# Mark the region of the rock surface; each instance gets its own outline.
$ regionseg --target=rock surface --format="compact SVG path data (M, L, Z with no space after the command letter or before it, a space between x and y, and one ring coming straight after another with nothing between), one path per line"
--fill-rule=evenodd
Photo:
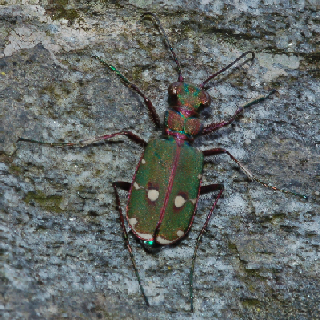
M320 48L320 8L317 0L295 1L293 6L282 0L254 1L164 1L51 1L37 1L20 6L2 0L0 10L0 100L2 124L1 141L1 217L2 239L3 319L320 319L319 249L320 211L320 107ZM112 181L130 181L142 150L125 137L84 148L55 148L16 141L20 137L51 142L74 141L123 130L133 131L146 140L162 133L155 130L141 98L91 56L97 54L116 67L151 99L161 117L167 106L167 86L177 80L176 67L159 31L150 19L141 19L141 12L156 12L176 51L186 80L197 84L248 50L256 53L255 62L241 65L211 82L208 91L212 98L211 110L203 114L204 123L218 122L231 116L238 106L275 88L279 93L261 103L248 108L234 124L208 136L198 138L194 145L201 149L224 147L261 179L279 187L311 196L308 201L268 189L249 180L227 156L211 157L205 163L204 183L225 183L225 191L202 241L196 263L194 291L195 297L195 314L190 314L188 275L196 237L214 200L214 196L205 195L200 201L191 233L180 244L153 254L146 253L136 241L130 238L151 307L147 308L144 304L128 253L124 246L111 185ZM125 209L126 196L123 192L122 202Z

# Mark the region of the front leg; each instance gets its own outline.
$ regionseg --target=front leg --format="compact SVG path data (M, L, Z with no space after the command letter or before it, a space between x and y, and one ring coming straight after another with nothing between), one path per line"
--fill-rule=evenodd
M212 123L204 127L201 133L201 135L205 135L215 131L221 128L230 124L242 113L244 109L252 105L260 102L268 98L268 97L276 92L276 90L272 90L265 96L261 96L247 103L241 107L237 109L235 113L229 120L220 122L221 123Z
M158 129L159 127L160 129L160 118L156 111L156 110L151 101L140 89L139 87L132 83L124 76L113 66L109 64L102 59L98 56L94 55L93 57L100 61L100 62L114 72L115 72L118 77L122 80L124 84L134 91L138 93L144 100L145 105L148 109L150 117Z

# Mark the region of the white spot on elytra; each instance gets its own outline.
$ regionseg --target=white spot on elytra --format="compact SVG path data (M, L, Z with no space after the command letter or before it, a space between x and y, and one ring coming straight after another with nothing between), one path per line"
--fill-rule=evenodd
M134 184L133 185L136 190L140 189L141 187L137 184L139 183L134 182Z
M158 199L159 195L159 191L152 189L150 190L148 190L148 199L152 201L156 201Z
M164 244L169 244L173 242L174 241L171 241L161 237L162 236L157 236L156 239L157 242L161 244L162 244L166 245Z
M142 164L145 164L146 162L143 158L141 161Z
M175 201L175 206L178 208L182 207L185 203L186 201L181 195L177 195L179 196L176 196Z
M188 199L193 203L191 204L196 204L197 199Z
M153 235L152 234L148 234L140 233L136 231L135 230L135 234L142 240L147 241L151 241L153 237Z
M202 177L202 175L200 173L198 176L199 181Z
M180 230L177 231L177 236L180 237L182 237L184 234L184 232Z
M129 218L128 221L132 228L134 228L135 224L136 226L137 220L136 218L135 218Z

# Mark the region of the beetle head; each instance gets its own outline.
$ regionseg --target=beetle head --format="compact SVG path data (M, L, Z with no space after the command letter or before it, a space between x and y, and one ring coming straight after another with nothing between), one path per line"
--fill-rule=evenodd
M206 107L210 106L211 100L210 95L202 89L194 85L183 82L175 82L170 85L168 89L170 105L175 109L180 111L181 110L185 110L190 112L197 115L199 107Z

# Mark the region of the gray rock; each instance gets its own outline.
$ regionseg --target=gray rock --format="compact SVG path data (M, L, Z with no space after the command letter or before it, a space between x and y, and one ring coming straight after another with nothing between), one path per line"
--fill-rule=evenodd
M250 182L231 160L224 156L210 157L205 163L204 183L225 183L225 194L220 201L199 249L194 277L195 319L320 319L319 250L320 211L319 198L320 187L319 54L319 6L317 1L296 1L293 6L287 1L164 1L70 2L63 4L12 6L8 0L0 7L1 25L0 48L1 160L1 187L2 269L3 319L191 319L188 280L195 240L215 199L213 195L202 196L190 234L175 247L165 248L156 254L146 253L134 239L130 237L140 272L151 306L145 306L122 236L111 185L112 181L131 181L142 149L124 137L83 148L55 148L16 141L20 137L51 142L69 142L124 130L132 131L147 140L162 133L155 129L139 96L121 83L119 79L91 56L97 54L116 67L152 100L162 118L167 106L167 86L177 80L176 66L155 24L150 20L141 18L141 13L151 11L157 14L181 62L185 80L197 84L248 50L256 52L255 63L246 63L212 81L208 91L213 99L211 110L203 113L205 123L218 122L231 116L238 106L275 88L278 94L263 102L248 108L234 124L208 136L198 138L194 145L202 150L217 147L225 147L259 178L278 187L311 196L308 201L268 189L258 183ZM126 193L121 193L124 211L126 203Z

